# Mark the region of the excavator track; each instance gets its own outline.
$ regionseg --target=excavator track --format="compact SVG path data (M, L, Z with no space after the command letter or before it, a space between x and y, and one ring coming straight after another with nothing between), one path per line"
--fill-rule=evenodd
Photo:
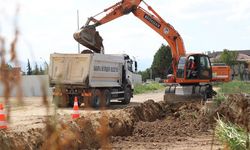
M92 50L96 53L101 53L101 52L104 48L102 42L103 40L101 36L100 36L98 31L93 27L87 27L89 26L81 28L79 31L78 31L74 33L74 36L73 34L75 40L82 45Z

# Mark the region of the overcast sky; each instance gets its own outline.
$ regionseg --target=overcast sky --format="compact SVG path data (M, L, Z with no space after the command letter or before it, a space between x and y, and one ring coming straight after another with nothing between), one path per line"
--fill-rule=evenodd
M61 53L77 53L77 43L73 38L73 33L77 30L76 16L77 8L80 13L80 26L86 23L87 18L101 11L120 0L26 0L0 0L0 35L4 36L8 42L12 39L14 22L17 21L21 33L19 38L18 49L18 54L19 60L26 62L28 58L32 60L40 61L49 60L49 54L56 52ZM154 1L146 0L162 17L165 21L171 24L180 34L183 38L187 53L211 51L216 51L226 49L250 49L250 0L162 0ZM152 62L154 54L163 42L167 44L162 37L152 30L146 25L131 14L97 28L103 38L106 53L125 53L135 57L139 62L139 69L142 70L150 66ZM17 5L21 6L18 18L14 17Z

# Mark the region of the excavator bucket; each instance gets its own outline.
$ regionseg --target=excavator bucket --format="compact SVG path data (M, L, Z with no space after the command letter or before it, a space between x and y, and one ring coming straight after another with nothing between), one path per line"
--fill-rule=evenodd
M100 53L104 48L102 43L103 39L102 38L99 34L99 33L94 27L90 27L86 26L87 27L82 27L79 31L75 32L73 36L74 36L74 38L77 42L90 49L97 53Z

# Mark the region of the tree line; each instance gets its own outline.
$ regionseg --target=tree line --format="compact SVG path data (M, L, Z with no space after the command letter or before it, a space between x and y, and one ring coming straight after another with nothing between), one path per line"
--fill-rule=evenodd
M30 62L28 58L27 62L26 71L24 74L25 75L43 75L48 74L48 64L49 63L45 62L44 61L43 68L40 64L39 68L37 63L35 63L35 65L34 69L32 68Z

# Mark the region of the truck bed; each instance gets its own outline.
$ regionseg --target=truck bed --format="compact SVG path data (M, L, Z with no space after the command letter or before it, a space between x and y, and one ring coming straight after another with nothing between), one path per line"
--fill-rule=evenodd
M117 87L121 86L122 80L122 66L124 62L123 57L119 56L104 54L51 54L50 59L49 75L51 84L58 84L69 85L95 87Z

